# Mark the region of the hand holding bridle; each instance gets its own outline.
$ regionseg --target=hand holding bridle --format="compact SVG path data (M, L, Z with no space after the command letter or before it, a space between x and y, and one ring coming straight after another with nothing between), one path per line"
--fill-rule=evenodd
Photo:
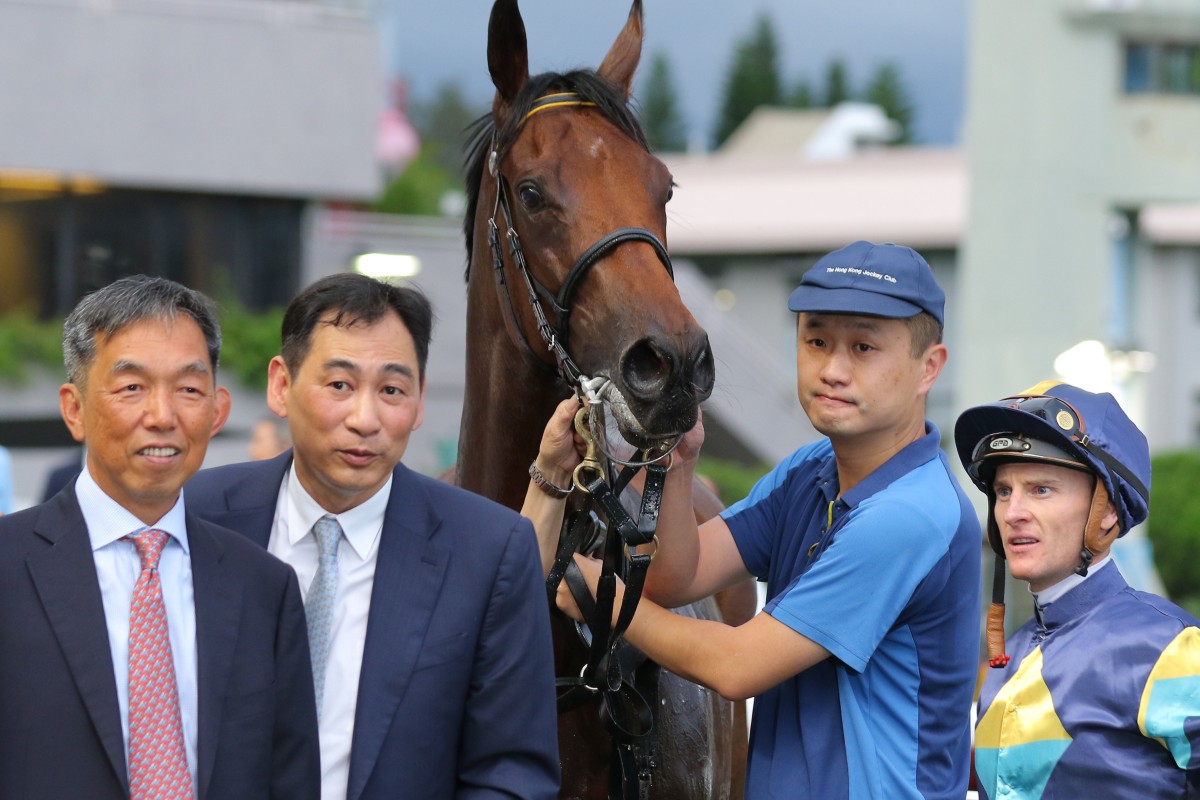
M585 580L593 602L596 595L598 581L602 567L602 560L577 553L573 556L575 563ZM561 581L557 587L556 604L560 610L575 621L584 621L584 617L574 597L567 581ZM615 578L616 592L613 605L614 611L614 619L623 602L624 597L625 585L619 578Z
M547 479L560 486L570 486L572 473L581 460L584 449L584 443L575 430L574 423L575 414L580 406L576 397L570 397L560 402L545 427L536 462L537 467Z

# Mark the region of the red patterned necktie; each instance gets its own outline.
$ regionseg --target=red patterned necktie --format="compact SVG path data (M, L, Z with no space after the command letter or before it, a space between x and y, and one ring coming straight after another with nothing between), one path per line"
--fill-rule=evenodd
M141 561L141 571L134 588L130 614L128 706L129 750L129 773L131 800L193 800L193 789L187 761L180 712L176 679L158 568L159 560L169 535L161 530L147 530L137 535L123 537L135 544Z

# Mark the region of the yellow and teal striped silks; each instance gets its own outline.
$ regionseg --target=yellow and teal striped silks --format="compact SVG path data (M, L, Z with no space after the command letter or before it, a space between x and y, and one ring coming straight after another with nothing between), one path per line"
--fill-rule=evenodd
M992 800L1173 800L1200 796L1200 621L1166 599L1130 588L1111 561L1061 597L1037 609L1035 617L1008 639L1007 650L1015 659L1002 670L990 670L981 689L980 719L976 729L975 766L981 798Z
M1196 718L1196 709L1200 708L1200 634L1199 628L1189 627L1183 630L1163 651L1151 672L1142 694L1138 716L1138 727L1145 736L1156 739L1170 751L1177 765L1182 769L1200 769L1200 723Z
M1042 676L1042 651L1039 646L1023 659L1016 673L1000 690L976 727L975 766L979 778L993 800L1005 798L1038 798L1042 795L1051 773L1072 740L1056 713L1050 691Z

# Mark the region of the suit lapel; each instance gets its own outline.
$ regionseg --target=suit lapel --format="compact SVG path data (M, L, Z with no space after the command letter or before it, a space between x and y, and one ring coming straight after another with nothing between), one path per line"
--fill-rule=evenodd
M87 530L73 491L61 493L44 508L35 525L35 533L47 541L51 546L28 557L27 565L48 619L58 639L85 706L121 785L128 790L124 740L103 603Z
M247 478L228 487L224 492L224 509L204 509L205 517L218 524L244 534L264 548L268 546L282 480L292 461L291 450L272 459L255 464L253 469L247 470Z
M189 512L187 520L191 550L196 618L198 703L198 774L199 800L203 800L211 780L227 690L231 674L243 600L242 586L229 578L229 571L220 567L225 552L219 541L193 513ZM290 450L276 458L256 464L239 475L242 479L221 492L217 507L204 509L205 517L214 523L241 533L264 548L268 546L281 484L292 459Z
M348 800L359 799L376 764L384 740L412 676L413 670L443 583L443 578L451 552L435 540L440 521L418 479L402 465L397 465L384 521L371 597L353 733L348 785Z
M197 773L200 800L204 798L209 785L217 751L217 739L235 650L243 597L241 585L230 579L229 570L220 568L224 553L220 543L212 534L205 523L190 513L186 516L192 566L196 623L198 715Z

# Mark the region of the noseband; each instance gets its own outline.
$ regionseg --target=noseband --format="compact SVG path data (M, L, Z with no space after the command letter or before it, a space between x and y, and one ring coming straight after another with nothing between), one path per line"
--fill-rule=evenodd
M508 197L508 183L499 168L500 154L498 142L494 136L488 162L488 172L496 178L496 199L491 217L488 222L488 241L497 283L505 300L506 320L515 340L540 363L521 328L504 274L504 264L497 218L499 212L503 217L510 256L525 285L540 335L547 348L554 353L560 375L570 386L579 387L586 378L567 352L572 299L589 270L625 242L638 241L649 243L673 280L673 270L670 258L661 240L649 230L639 227L623 227L606 234L584 251L571 267L556 296L530 273L515 227ZM536 100L522 122L526 122L537 113L551 108L595 106L577 94L564 92L546 95ZM550 324L542 304L543 299L554 312L557 324Z

